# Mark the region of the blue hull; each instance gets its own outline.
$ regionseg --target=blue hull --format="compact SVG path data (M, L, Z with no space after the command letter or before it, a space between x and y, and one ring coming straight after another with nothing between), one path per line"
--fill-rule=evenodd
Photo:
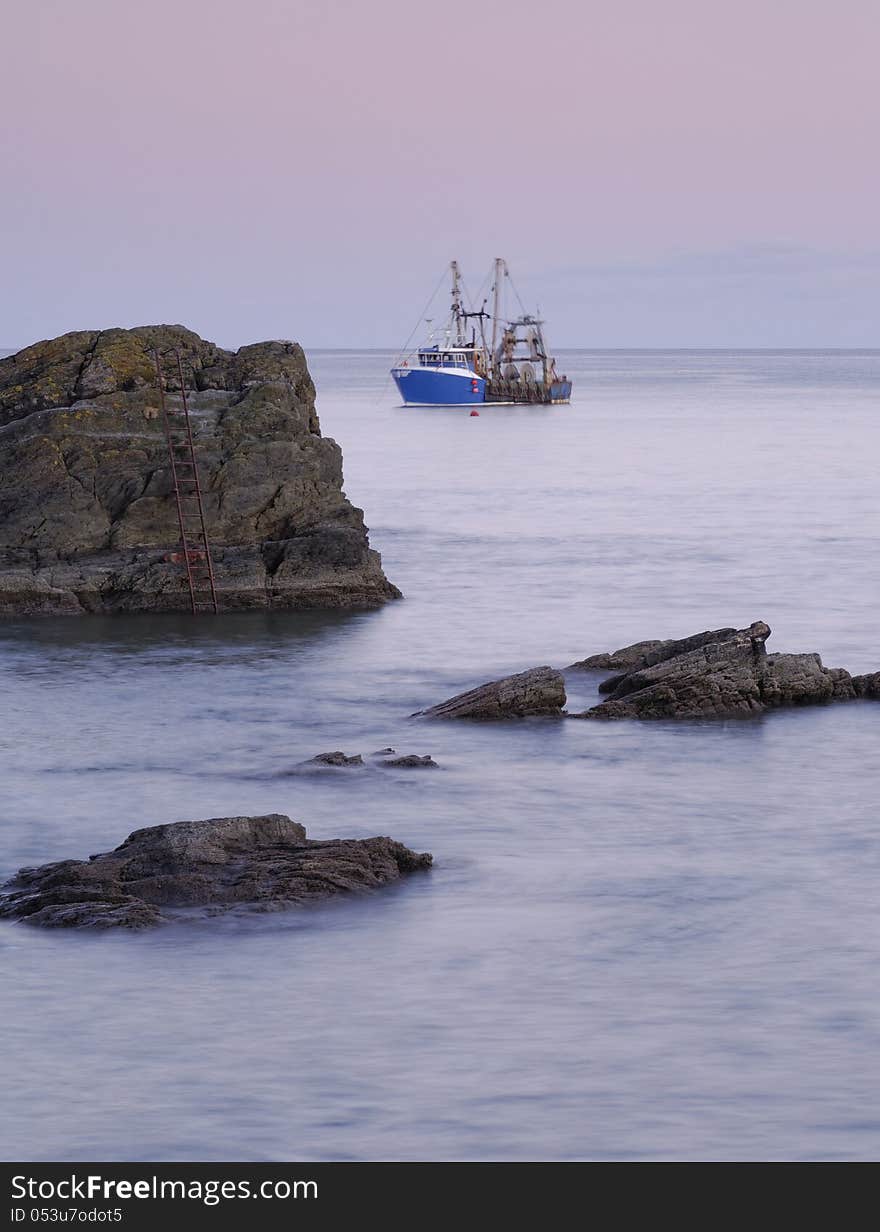
M569 381L557 381L551 383L550 389L551 397L551 401L555 403L569 403L573 384Z
M390 370L404 404L447 406L481 404L485 401L485 380L472 372L446 371L422 367L401 367Z

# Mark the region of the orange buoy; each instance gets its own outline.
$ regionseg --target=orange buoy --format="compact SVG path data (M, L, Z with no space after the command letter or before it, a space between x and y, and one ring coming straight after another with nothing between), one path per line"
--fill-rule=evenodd
M476 410L472 410L470 413L470 417L479 417L479 412Z

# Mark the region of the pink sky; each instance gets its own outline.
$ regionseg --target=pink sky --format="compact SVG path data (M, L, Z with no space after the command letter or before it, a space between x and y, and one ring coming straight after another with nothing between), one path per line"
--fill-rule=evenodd
M297 337L307 345L392 345L403 340L445 263L455 255L477 285L495 254L506 256L527 297L541 300L557 345L878 345L877 137L880 6L875 0L623 0L577 3L572 0L483 0L470 8L387 0L356 4L332 0L154 0L144 7L113 0L11 0L4 7L0 210L7 292L0 307L0 345L16 346L74 328L179 320L229 346L271 335Z

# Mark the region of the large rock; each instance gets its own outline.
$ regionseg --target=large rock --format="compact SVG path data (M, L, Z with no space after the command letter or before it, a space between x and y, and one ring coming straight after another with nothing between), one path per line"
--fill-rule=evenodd
M412 871L429 867L433 859L428 853L418 854L387 837L352 840L309 841L303 827L284 815L272 815L174 823L134 831L116 850L92 857L87 861L69 860L20 871L0 897L0 917L49 927L114 928L142 928L190 914L183 909L209 908L212 914L243 906L263 911L278 910L387 884Z
M301 347L290 342L266 342L226 352L178 325L71 333L0 360L0 615L188 609L190 597L179 554L179 532L152 351L161 352L170 409L180 408L180 383L173 351L180 352L191 414L221 608L365 607L379 604L400 594L383 575L379 555L370 549L361 511L350 504L342 489L342 456L337 443L320 435L313 386Z
M742 717L760 714L769 709L851 699L859 694L851 676L845 669L826 669L818 654L766 654L765 643L771 631L764 622L756 622L744 630L725 629L706 632L673 642L663 642L639 657L634 668L605 682L599 687L610 695L607 700L574 717L605 719L629 718L648 719L717 717Z
M499 719L537 715L559 715L566 702L564 679L561 672L547 666L543 666L496 680L455 696L426 710L417 712L413 717L449 719L458 718L487 719Z

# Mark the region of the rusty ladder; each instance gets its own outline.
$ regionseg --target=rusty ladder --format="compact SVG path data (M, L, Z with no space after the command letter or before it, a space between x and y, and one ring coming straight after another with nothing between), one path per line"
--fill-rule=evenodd
M166 399L161 359L157 348L154 353L160 404L167 443L180 532L180 558L185 567L193 614L204 611L217 613L218 609L214 571L204 512L201 486L179 350L173 352L180 381L181 411L169 407Z

